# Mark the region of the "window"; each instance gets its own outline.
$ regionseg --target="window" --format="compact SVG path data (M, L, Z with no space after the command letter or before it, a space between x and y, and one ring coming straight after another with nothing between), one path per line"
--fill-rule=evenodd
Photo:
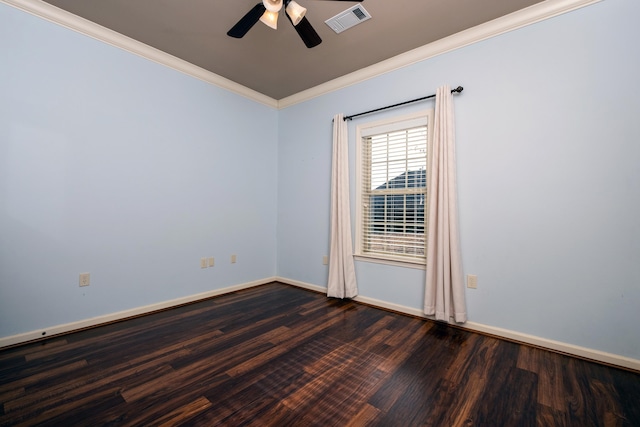
M416 263L425 265L425 222L427 183L427 159L433 114L431 110L410 116L362 125L357 127L357 148L358 158L357 187L356 256L380 260Z

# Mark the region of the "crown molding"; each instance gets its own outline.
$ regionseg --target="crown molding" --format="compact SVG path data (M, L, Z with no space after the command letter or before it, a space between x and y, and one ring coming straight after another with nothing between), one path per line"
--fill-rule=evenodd
M0 0L3 3L51 22L106 43L162 65L196 78L272 108L277 108L278 102L274 99L181 59L85 19L45 2L38 0Z
M270 107L279 109L286 108L396 70L475 43L602 1L603 0L546 0L521 10L477 26L415 49L282 99L277 100L152 47L44 2L40 0L0 0L1 2L36 16L173 69Z
M447 37L404 53L306 90L279 100L278 109L286 108L367 80L434 57L538 22L596 3L603 0L547 0L542 2Z

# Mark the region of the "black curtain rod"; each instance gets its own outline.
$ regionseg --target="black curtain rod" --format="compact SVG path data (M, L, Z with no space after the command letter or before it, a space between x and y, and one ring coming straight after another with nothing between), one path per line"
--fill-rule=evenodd
M431 95L392 105L364 112L344 117L343 120L345 121L350 120L356 117L376 112L408 104L436 97L436 94ZM451 93L459 93L463 91L463 87L459 86L456 88L451 90Z

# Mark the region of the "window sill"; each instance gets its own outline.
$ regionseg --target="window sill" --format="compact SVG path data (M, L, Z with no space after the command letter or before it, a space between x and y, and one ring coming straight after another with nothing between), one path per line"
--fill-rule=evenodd
M415 262L403 260L398 260L386 259L365 255L356 254L353 258L357 261L369 262L400 267L418 269L426 270L426 266L424 262L416 261Z

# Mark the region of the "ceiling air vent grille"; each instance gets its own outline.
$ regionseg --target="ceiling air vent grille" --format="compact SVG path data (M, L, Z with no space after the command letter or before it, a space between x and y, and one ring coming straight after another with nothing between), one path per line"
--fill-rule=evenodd
M346 30L371 18L371 15L364 9L362 5L358 4L325 21L326 24L338 34Z

